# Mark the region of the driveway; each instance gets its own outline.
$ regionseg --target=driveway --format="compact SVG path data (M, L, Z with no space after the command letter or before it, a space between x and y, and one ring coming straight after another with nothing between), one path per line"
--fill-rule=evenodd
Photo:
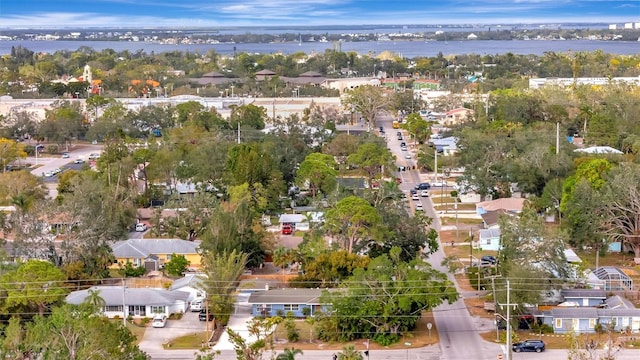
M168 320L165 328L154 328L150 326L146 329L142 340L139 344L140 349L150 355L152 359L194 359L195 350L164 350L163 344L167 343L172 339L191 334L196 334L205 331L205 323L198 320L198 312L192 312L188 311L180 320Z

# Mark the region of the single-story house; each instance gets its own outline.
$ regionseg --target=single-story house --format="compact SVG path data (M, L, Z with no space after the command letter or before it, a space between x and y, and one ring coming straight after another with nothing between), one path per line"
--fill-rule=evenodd
M502 214L506 214L507 213L504 209L501 209L493 211L488 211L482 214L481 215L482 220L484 229L495 229L499 228L498 220Z
M169 290L176 291L181 291L189 293L188 302L196 298L202 298L206 297L206 292L204 289L204 284L203 282L207 275L201 274L188 274L183 277L174 281L172 285L169 288Z
M628 300L618 296L613 296L607 299L599 308L590 307L554 308L549 311L543 312L542 318L544 323L552 326L555 334L562 334L571 332L580 333L595 333L597 323L606 327L609 324L614 324L613 331L628 331L634 333L640 332L640 309L635 308Z
M222 74L214 71L207 73L203 74L201 78L189 78L189 82L204 86L209 85L215 86L220 85L224 85L230 83L235 79L228 78Z
M320 302L320 297L325 289L320 289L305 288L301 289L276 289L252 292L247 302L252 306L252 316L276 316L280 311L284 315L290 311L297 317L304 317L305 308L309 309L309 315L315 314L318 310L322 310L323 306Z
M282 214L279 218L279 223L281 228L286 225L290 226L296 230L309 230L309 225L306 216L302 214Z
M115 260L111 268L118 268L127 263L131 263L135 266L144 266L149 271L156 271L163 267L166 262L170 261L173 254L182 255L189 261L189 267L196 269L201 267L201 256L198 250L201 241L189 241L178 239L128 239L130 240L118 241L111 245Z
M455 137L448 137L440 139L430 139L429 141L436 149L436 151L444 156L450 156L455 154L459 151L457 145L458 139Z
M476 243L476 248L480 248L484 251L500 251L500 235L501 233L500 228L492 228L490 229L483 229L479 230L478 240Z
M457 108L446 112L444 118L440 123L447 126L454 125L458 125L473 119L473 110L465 108Z
M476 210L478 215L481 215L487 212L492 211L503 210L507 212L516 213L520 213L522 210L526 199L522 198L501 198L494 200L480 202L476 204Z
M164 314L168 316L174 313L183 313L187 310L189 293L188 292L153 288L129 288L121 286L95 286L88 289L71 292L66 298L66 302L72 304L81 304L89 295L89 290L98 291L98 295L104 300L105 304L103 312L107 317L112 318L116 317L125 318L130 315L134 317L152 317L156 314Z
M543 312L543 323L552 326L555 334L574 333L595 333L596 324L598 323L598 311L596 308L584 307L569 307L565 308L555 308L547 312Z
M561 294L565 303L574 303L581 307L595 307L601 305L605 302L606 298L606 294L604 290L594 289L562 289Z

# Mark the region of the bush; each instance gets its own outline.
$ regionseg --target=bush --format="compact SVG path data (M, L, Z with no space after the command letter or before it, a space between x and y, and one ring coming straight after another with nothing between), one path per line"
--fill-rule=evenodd
M311 308L307 307L304 307L302 310L302 312L303 316L308 317L311 315Z
M553 327L550 325L546 324L542 324L534 323L532 326L532 330L541 333L546 334L550 334L554 333ZM599 324L596 324L596 328L598 325Z
M295 323L294 317L292 312L288 312L287 315L286 319L284 324L287 332L287 337L288 341L293 343L298 341L299 337L299 333Z

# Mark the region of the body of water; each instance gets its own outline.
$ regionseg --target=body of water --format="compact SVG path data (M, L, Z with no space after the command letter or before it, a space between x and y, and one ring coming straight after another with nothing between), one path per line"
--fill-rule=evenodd
M133 52L141 50L148 54L173 51L205 53L212 49L221 54L227 55L239 52L269 54L276 53L291 54L297 52L323 52L328 49L333 49L375 55L388 51L408 58L436 56L439 52L445 55L456 54L468 54L491 55L509 53L524 55L541 55L546 52L591 51L601 50L605 53L628 55L640 55L640 42L622 41L568 40L497 40L493 41L477 40L475 41L377 41L351 42L256 43L186 44L171 45L146 42L104 41L0 41L0 55L10 54L12 47L22 46L36 52L45 52L52 53L59 50L74 51L81 47L88 47L97 51L112 49L119 52L126 50Z

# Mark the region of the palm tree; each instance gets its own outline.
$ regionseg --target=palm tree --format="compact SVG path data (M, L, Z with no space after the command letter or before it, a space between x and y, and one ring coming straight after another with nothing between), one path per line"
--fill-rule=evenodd
M296 355L302 355L303 351L299 349L291 348L285 348L283 353L279 354L276 358L276 360L295 360Z
M92 289L88 290L88 295L84 300L83 302L90 305L99 311L103 311L102 310L106 304L105 300L99 295L100 291L101 290L90 290Z
M338 355L338 360L363 360L363 356L361 352L357 350L356 350L354 345L348 345L342 348L344 349Z

